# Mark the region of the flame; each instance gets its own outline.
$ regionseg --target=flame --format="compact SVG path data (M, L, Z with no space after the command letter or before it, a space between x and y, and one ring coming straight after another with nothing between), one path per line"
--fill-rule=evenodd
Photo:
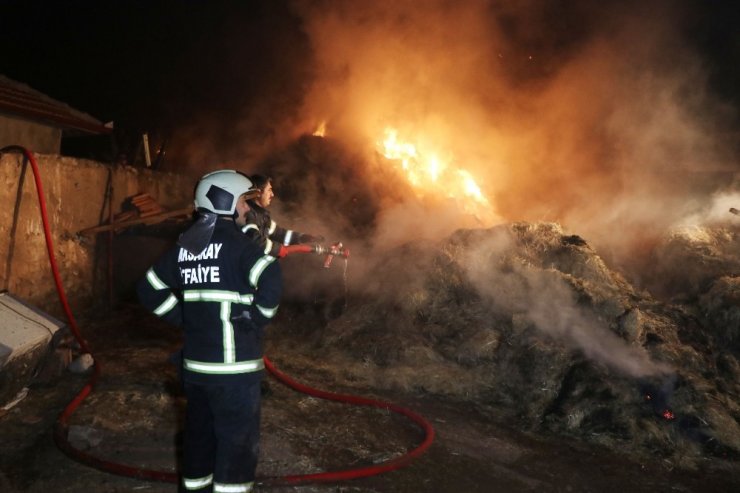
M473 214L480 219L491 219L493 215L493 210L490 203L481 190L471 173L464 169L453 165L454 158L445 159L441 157L442 153L434 150L421 150L419 145L399 138L399 132L395 128L387 127L383 133L383 139L377 143L378 151L387 159L398 164L408 181L416 191L419 197L438 196L454 199L465 212Z
M312 134L313 136L324 137L326 136L326 121L322 121L316 129Z

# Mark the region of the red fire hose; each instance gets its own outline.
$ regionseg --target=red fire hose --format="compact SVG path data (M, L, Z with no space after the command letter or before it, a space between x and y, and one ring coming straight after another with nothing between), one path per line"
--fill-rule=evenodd
M314 482L331 482L371 476L404 467L427 450L434 440L435 432L431 424L421 416L406 408L388 402L351 395L334 393L318 389L299 383L276 368L268 358L264 357L266 368L278 381L295 390L318 398L357 405L374 407L390 411L405 416L422 428L425 435L424 440L415 448L401 456L372 466L308 474L297 474L278 477L257 478L259 482L269 484L300 484ZM68 419L92 391L101 373L100 363L95 357L93 371L89 381L65 408L57 420L54 431L54 438L58 447L70 457L82 463L102 471L143 480L178 483L177 473L145 469L107 461L73 447L68 440ZM76 340L84 352L93 354L81 334L68 303L61 281L54 252L41 179L37 163L32 153L22 146L9 146L0 149L0 154L8 152L21 152L31 164L38 195L48 254L58 295L72 332ZM314 249L290 247L289 253L319 253ZM348 252L339 244L332 247L335 251L332 255L348 256Z
M323 399L358 405L374 407L390 411L407 417L424 429L425 437L421 444L414 449L399 457L371 466L360 468L341 470L310 474L287 475L282 477L266 478L264 482L272 484L286 483L295 484L313 482L330 482L370 476L397 469L406 465L426 451L434 440L435 432L431 424L424 418L418 414L406 408L388 402L351 395L335 393L321 390L299 383L276 368L269 359L265 357L265 364L270 373L282 383L302 393Z

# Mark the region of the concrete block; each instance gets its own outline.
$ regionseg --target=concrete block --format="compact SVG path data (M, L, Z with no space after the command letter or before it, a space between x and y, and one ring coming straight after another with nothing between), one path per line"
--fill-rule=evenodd
M55 333L65 325L60 321L23 302L7 292L2 292L0 296L0 406L11 401L23 388L29 385L40 362L49 350L51 340Z

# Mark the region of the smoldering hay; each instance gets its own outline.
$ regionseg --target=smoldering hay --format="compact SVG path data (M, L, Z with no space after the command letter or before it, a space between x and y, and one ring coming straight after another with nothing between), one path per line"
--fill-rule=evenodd
M337 289L307 310L305 301L287 310L289 314L274 330L273 343L296 354L318 352L321 360L332 362L322 367L345 386L437 395L490 407L492 413L528 429L561 433L642 457L657 453L675 466L694 467L708 458L731 459L740 455L740 427L733 417L738 409L740 368L727 340L738 342L736 330L721 337L716 321L740 316L725 304L704 305L711 315L697 318L693 308L663 303L636 289L603 262L582 237L565 234L557 224L519 222L486 229L463 229L434 242L415 241L360 260L351 258L348 274L349 294ZM715 301L731 295L737 284L724 277L717 281ZM318 322L306 314L312 310L319 312Z
M461 262L468 277L480 295L500 310L518 314L550 337L580 349L588 358L605 364L620 372L633 377L667 375L676 371L666 362L654 362L640 345L631 345L610 330L608 312L600 314L591 312L583 302L579 303L572 281L553 265L548 268L537 269L527 262L511 261L511 251L521 247L513 236L506 235L503 230L467 247L462 253ZM597 283L611 291L609 295L618 299L625 295L619 293L620 282L617 274L611 273L598 257L585 258L581 257L568 267L578 270L588 282ZM533 236L543 243L540 248L547 248L543 242L554 240L545 236L557 232L533 225ZM578 261L593 265L578 266Z
M289 297L308 301L340 299L349 291L349 296L367 298L380 305L394 306L428 282L428 270L435 268L433 260L450 240L434 222L452 214L443 202L432 207L430 201L414 200L409 187L391 174L382 180L372 180L370 172L375 166L331 139L306 137L289 150L276 156L270 164L283 188L278 188L275 217L291 218L301 229L324 235L331 240L343 239L352 251L348 276L341 265L330 272L316 272L318 260L285 261ZM580 352L593 363L605 365L617 373L632 378L663 377L675 372L674 362L652 358L645 350L642 329L624 329L636 315L635 306L646 296L633 287L617 272L611 270L586 241L571 234L576 247L568 245L568 235L555 223L519 222L513 231L520 233L532 227L529 239L516 241L516 235L504 234L508 227L466 229L479 239L458 247L454 260L455 279L463 283L474 299L538 331L543 336ZM713 261L717 267L702 273L702 284L737 269L740 260L733 254L732 230L718 229L714 241L718 254ZM680 257L663 255L664 260L656 264L662 278L678 287L677 279L665 277L664 270L672 268L687 275L708 265L708 261L691 257L688 252ZM386 222L388 210L417 210L416 220ZM457 289L447 280L439 280L439 289ZM564 267L557 267L568 252L575 255ZM417 237L413 240L401 241L410 231ZM467 317L466 308L460 307L460 317ZM302 217L321 217L318 223ZM385 229L393 225L395 237ZM395 331L393 323L387 330Z

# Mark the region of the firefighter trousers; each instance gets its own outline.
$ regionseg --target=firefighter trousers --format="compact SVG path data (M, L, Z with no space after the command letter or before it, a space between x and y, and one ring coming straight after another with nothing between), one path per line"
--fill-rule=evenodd
M204 385L185 382L185 391L187 402L183 442L183 455L181 491L200 493L247 493L253 490L259 447L260 409L260 380L249 383L218 385Z

